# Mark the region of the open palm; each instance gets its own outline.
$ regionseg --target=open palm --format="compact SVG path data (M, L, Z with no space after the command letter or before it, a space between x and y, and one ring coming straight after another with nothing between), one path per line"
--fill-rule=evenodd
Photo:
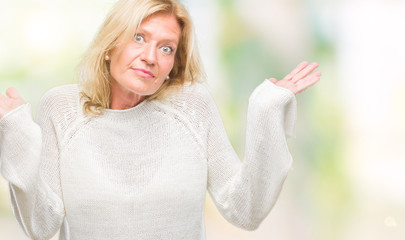
M279 81L274 78L270 78L269 80L278 86L288 89L295 94L299 93L311 86L320 80L321 72L316 72L312 73L319 65L315 62L310 64L305 61L299 64L295 69L281 80Z

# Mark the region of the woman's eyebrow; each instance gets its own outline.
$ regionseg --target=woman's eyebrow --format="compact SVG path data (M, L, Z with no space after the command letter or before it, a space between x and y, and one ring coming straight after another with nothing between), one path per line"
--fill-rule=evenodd
M169 33L162 37L162 38L161 42L172 43L176 45L178 45L178 41L179 41L176 34L171 34ZM140 26L136 32L136 34L143 34L147 36L153 35L152 32L153 31L149 31L146 29L141 27Z

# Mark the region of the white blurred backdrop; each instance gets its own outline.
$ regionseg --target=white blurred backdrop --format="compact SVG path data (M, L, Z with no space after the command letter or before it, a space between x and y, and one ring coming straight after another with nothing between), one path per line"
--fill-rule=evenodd
M293 240L356 240L360 239L377 240L383 239L402 240L405 235L405 34L403 27L405 20L405 2L401 0L322 0L219 0L182 0L193 17L202 56L208 76L207 82L217 104L232 142L239 155L243 158L244 125L248 95L264 78L275 77L280 79L302 60L317 61L323 74L321 82L312 88L297 96L299 108L297 138L289 141L294 160L294 165L275 207L257 231L249 232L238 229L227 222L218 212L207 194L205 217L208 240L276 239ZM31 0L6 1L1 0L0 17L0 90L3 95L7 87L14 86L33 107L34 116L41 96L46 90L58 85L75 82L75 68L106 14L115 1L111 0ZM12 214L8 194L7 182L0 176L0 240L27 240Z

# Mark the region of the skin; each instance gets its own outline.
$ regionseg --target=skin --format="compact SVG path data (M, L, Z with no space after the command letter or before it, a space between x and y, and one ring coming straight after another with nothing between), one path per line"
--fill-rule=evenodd
M6 92L6 96L0 94L0 118L1 118L9 112L14 109L26 103L25 102L19 95L15 88L8 88Z
M285 88L291 91L296 95L309 87L313 85L320 80L321 72L316 72L312 73L319 65L318 63L314 62L310 64L305 61L299 64L292 72L285 76L282 80L278 81L278 80L274 78L270 78L269 80L278 86Z
M151 95L157 91L166 79L173 67L177 47L179 43L181 30L176 18L173 15L160 13L152 16L143 21L140 26L134 40L122 46L119 44L110 54L110 77L112 89L112 96L111 109L127 109L135 106L144 100L146 96Z
M181 30L176 18L171 14L160 13L152 16L143 21L138 32L133 41L122 45L118 43L117 47L110 52L110 74L112 90L112 96L111 109L127 109L135 106L144 100L146 95L150 95L157 91L166 79L173 67L177 47L179 42ZM318 67L318 63L309 63L305 61L297 66L292 72L279 81L274 78L269 78L270 81L280 87L286 88L295 94L299 93L311 86L320 80L321 72L312 72ZM25 103L23 99L13 87L6 90L6 96L0 94L0 119L9 112Z

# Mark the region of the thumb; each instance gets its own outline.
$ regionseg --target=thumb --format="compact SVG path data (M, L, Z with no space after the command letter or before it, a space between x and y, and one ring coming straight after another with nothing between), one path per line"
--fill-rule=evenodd
M21 98L18 93L16 89L14 88L8 88L6 91L7 96L10 98L14 99Z
M275 84L276 83L278 82L277 79L273 78L269 78L268 80Z

